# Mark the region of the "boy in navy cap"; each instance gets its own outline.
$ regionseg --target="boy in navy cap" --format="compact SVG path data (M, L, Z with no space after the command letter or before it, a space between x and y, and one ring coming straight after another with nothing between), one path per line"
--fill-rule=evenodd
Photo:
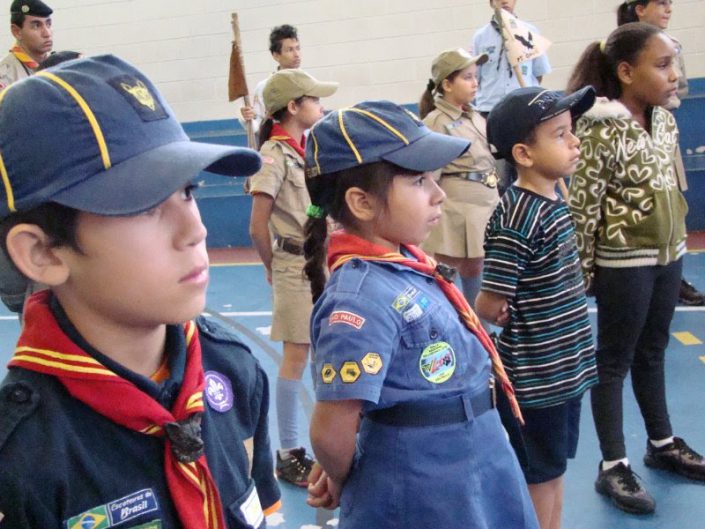
M268 389L266 376L248 349L216 324L198 317L204 306L208 276L205 230L192 195L192 181L202 169L225 175L250 175L260 168L260 157L252 150L191 142L151 82L128 64L111 55L71 61L8 87L0 103L0 233L3 247L22 274L51 288L28 298L23 330L0 391L0 526L9 529L51 527L131 527L248 528L265 526L263 510L276 509L280 497L274 477L267 428Z
M515 434L513 442L523 469L542 529L560 528L564 475L568 460L576 455L581 397L597 380L593 345L581 270L572 220L568 207L555 191L556 182L575 171L580 155L579 140L572 134L572 121L590 108L595 100L594 91L590 86L567 97L537 86L512 91L490 112L487 125L488 141L496 150L495 156L506 160L517 168L518 180L506 191L487 226L485 242L486 253L481 291L476 302L477 314L504 328L498 340L498 348L524 415L525 424L517 429L508 428Z
M16 43L7 55L0 62L0 89L4 88L17 80L30 76L37 68L40 63L50 55L53 46L52 33L52 9L40 0L14 0L11 5L11 31Z

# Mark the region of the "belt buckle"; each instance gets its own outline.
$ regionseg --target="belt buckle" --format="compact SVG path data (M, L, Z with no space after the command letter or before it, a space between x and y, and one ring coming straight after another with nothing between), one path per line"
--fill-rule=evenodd
M486 173L484 181L485 185L491 188L496 188L498 183L498 179L496 171L492 170L490 173Z
M495 409L497 408L497 404L496 381L494 377L490 377L489 384L490 393L491 398L492 408Z

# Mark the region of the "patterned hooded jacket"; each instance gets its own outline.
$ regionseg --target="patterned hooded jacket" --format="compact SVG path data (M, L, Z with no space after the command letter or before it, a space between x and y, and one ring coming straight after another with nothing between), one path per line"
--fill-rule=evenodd
M617 268L643 266L664 265L676 260L686 252L686 237L685 220L687 205L678 185L674 164L674 158L679 136L675 119L671 113L659 106L652 109L650 134L635 121L626 107L619 102L600 98L593 108L578 121L576 134L581 140L581 158L570 184L569 205L575 221L577 241L583 272L589 287L594 266Z

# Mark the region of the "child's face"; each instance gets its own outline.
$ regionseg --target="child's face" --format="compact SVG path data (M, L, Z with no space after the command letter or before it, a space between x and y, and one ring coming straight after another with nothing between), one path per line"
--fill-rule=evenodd
M534 130L535 141L527 146L533 162L532 168L539 174L550 180L557 180L570 175L574 173L580 157L580 141L572 132L572 121L570 112L566 111L538 125Z
M656 26L664 30L668 27L672 11L672 0L651 0L644 6L640 5L636 6L636 12L640 22L648 23Z
M476 64L472 64L459 72L451 82L444 81L443 89L444 91L444 98L452 104L459 106L468 104L474 100L478 89L478 83L476 75L477 69Z
M437 180L440 175L439 170L414 176L400 175L395 176L389 191L386 204L380 204L374 229L376 243L397 251L400 243L418 245L426 239L433 227L437 225L441 216L441 205L446 196L444 192L438 185Z
M296 118L303 128L309 129L320 119L323 117L324 108L320 101L320 98L316 97L305 96L301 102L296 108L295 113Z
M287 38L281 41L281 51L272 53L273 57L282 69L290 69L299 68L301 63L301 49L299 41L297 39Z
M494 9L500 8L505 10L513 14L516 3L516 0L491 0L491 7Z
M168 323L181 323L198 315L204 307L208 275L208 258L205 242L206 232L189 186L175 193L154 209L138 215L113 217L81 213L78 220L77 238L82 254L67 248L59 249L70 272L67 281L54 289L70 319L79 326L78 321L101 324L111 327L152 328Z
M636 64L627 66L629 76L622 79L622 86L625 93L629 93L632 97L644 105L659 106L666 105L670 99L677 93L678 74L675 66L676 48L672 40L664 34L660 33L651 37L642 51L637 58Z

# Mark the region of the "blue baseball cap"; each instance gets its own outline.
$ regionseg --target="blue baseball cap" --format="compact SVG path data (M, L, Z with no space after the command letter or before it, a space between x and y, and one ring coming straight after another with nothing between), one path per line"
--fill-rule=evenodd
M433 132L420 121L413 113L390 101L363 101L351 107L328 113L311 128L306 147L306 176L310 179L322 174L327 174L374 162L386 161L408 170L424 172L441 168L460 156L470 147L470 141Z
M16 211L26 211L47 202L54 202L86 212L103 215L134 215L153 208L195 178L203 170L229 176L248 176L258 171L261 165L259 154L249 149L190 141L171 109L149 79L131 65L111 54L69 61L12 84L0 94L0 219Z
M578 118L593 106L596 96L593 86L587 86L569 95L565 96L558 92L539 87L525 87L514 90L502 98L487 116L487 138L495 158L513 160L512 151L515 144L525 142L534 128L541 123L553 118L569 110L573 120Z

